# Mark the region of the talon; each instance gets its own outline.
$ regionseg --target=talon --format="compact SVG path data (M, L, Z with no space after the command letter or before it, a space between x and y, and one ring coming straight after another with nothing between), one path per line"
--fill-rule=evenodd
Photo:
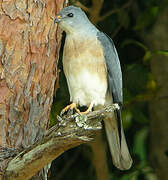
M85 115L92 111L93 105L93 103L91 103L86 111L82 112L80 112L81 115Z
M91 103L86 111L82 112L78 109L76 103L71 103L73 104L68 105L61 111L60 115L62 115L67 111L70 109L71 110L75 109L75 110L78 114L83 115L87 114L92 111L93 105L93 103Z
M75 109L79 114L80 112L79 108L78 110L77 107L76 103L73 103L67 106L62 110L60 114L62 115L67 111L70 109L71 110Z

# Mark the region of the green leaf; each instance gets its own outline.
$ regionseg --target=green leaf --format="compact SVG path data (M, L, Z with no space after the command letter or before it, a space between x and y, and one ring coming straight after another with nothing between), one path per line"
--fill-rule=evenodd
M168 50L161 50L151 51L147 50L145 54L143 59L145 63L146 62L149 61L151 59L153 55L157 54L161 55L168 56Z
M144 164L144 162L146 159L146 149L145 142L147 138L148 132L149 131L147 127L144 127L144 128L138 131L135 136L134 141L133 152L139 156L141 160L142 164Z
M138 41L132 39L128 39L124 41L121 45L122 48L126 46L126 45L133 44L134 44L142 48L143 49L145 50L143 51L149 51L147 47L148 46L146 46L142 43Z
M153 53L158 54L160 54L166 56L168 56L168 50L158 50Z
M138 178L139 172L137 171L133 171L133 172L126 174L125 174L118 180L138 180Z
M123 109L122 112L122 117L124 129L129 129L130 125L131 127L132 121L132 112L128 110Z
M156 92L157 86L153 73L152 75L152 73L148 73L148 78L147 87L146 85L148 92L149 90L152 94L155 90Z
M143 58L143 61L146 62L151 59L152 55L152 52L148 50L148 52L147 50Z

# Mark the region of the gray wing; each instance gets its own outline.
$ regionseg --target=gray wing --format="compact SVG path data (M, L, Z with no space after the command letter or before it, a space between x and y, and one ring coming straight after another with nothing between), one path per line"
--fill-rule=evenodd
M108 83L110 94L111 94L113 99L113 103L117 103L120 105L122 105L123 101L122 86L122 76L120 64L117 52L114 44L112 40L105 34L101 32L98 32L97 35L98 40L100 41L103 48L103 51L106 63L107 71Z
M112 97L113 103L117 103L121 106L123 102L122 85L122 76L120 64L117 52L114 44L112 40L105 34L101 32L97 32L97 37L101 44L103 49L103 53L105 58L107 70L108 85L109 91ZM121 117L121 107L118 111L118 109L115 110L115 115L117 120L118 126L118 130L120 142L121 144L121 130L122 126Z
M114 165L120 169L122 170L130 168L132 164L132 160L127 146L121 120L121 108L117 109L112 113L111 117L107 116L104 122L105 122L105 127L111 153ZM103 49L103 53L105 58L107 70L108 86L111 95L113 100L113 103L117 103L121 106L123 101L122 88L122 76L120 64L119 60L118 55L113 42L108 36L101 32L97 32L97 37L101 44Z

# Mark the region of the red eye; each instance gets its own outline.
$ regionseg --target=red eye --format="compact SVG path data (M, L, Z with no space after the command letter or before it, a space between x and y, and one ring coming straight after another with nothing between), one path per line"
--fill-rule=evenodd
M69 17L73 17L73 13L70 13L66 15Z

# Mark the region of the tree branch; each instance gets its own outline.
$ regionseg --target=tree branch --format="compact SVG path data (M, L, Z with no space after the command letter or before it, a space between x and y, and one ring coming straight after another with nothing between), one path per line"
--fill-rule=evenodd
M115 9L113 9L105 14L105 15L99 17L99 21L102 21L113 14L117 13L124 9L129 7L131 5L132 1L133 0L131 0L129 1L122 6L122 7Z
M74 4L75 5L79 7L84 10L84 11L89 13L90 12L90 8L89 8L85 6L81 3L79 1L75 1ZM72 2L73 2L73 1L72 0Z
M116 9L113 9L106 13L105 15L101 16L100 17L100 12L102 8L104 1L105 0L92 0L92 6L93 7L89 8L85 6L81 3L78 1L75 0L71 2L75 3L73 4L80 7L86 12L89 13L90 17L89 17L91 21L93 24L97 24L98 22L102 21L113 14L117 13L124 9L128 8L131 4L133 0L130 0L121 7Z
M59 123L47 131L47 132L42 139L29 148L21 152L14 158L9 162L4 175L4 179L12 180L13 179L17 180L28 179L32 177L36 173L46 165L59 156L67 150L74 147L92 140L96 130L100 130L102 128L101 124L101 120L104 118L105 114L110 112L119 107L115 104L112 105L104 108L100 110L91 112L86 115L82 115L82 116L78 114L68 115L62 117L58 116ZM0 156L1 158L1 151Z

